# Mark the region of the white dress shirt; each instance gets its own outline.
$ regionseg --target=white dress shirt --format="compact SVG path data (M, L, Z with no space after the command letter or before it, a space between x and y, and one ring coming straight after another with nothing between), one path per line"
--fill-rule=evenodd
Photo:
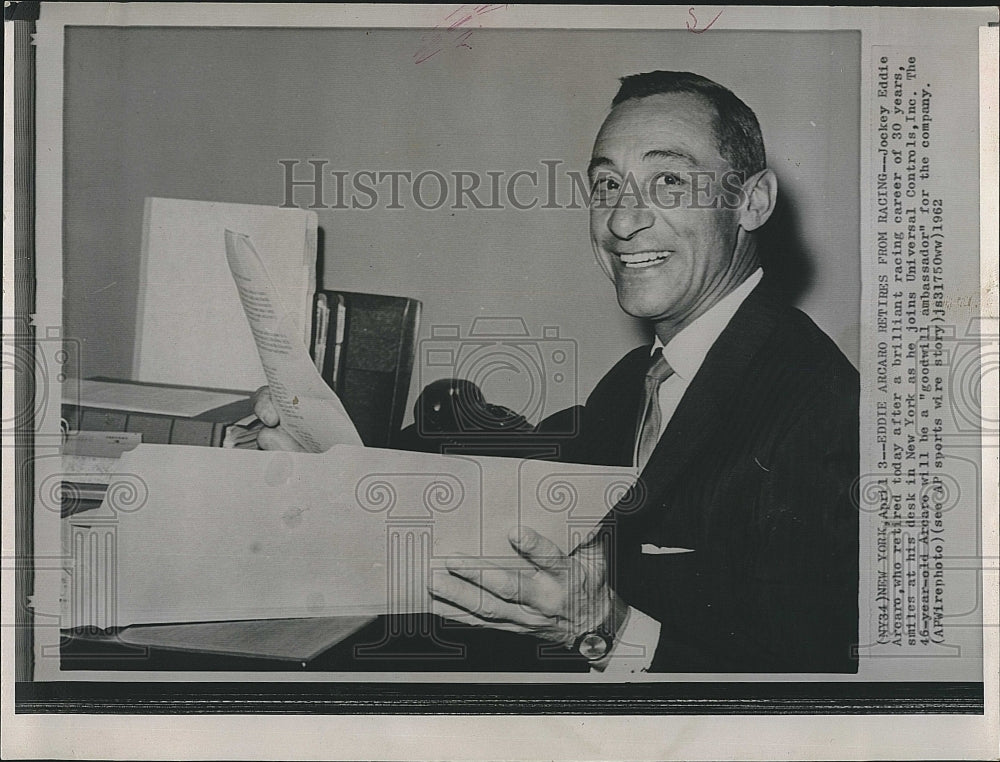
M656 337L650 356L662 348L664 358L675 372L659 386L658 401L661 413L660 436L670 421L690 383L701 367L707 354L744 301L763 278L763 271L759 268L740 285L676 335L665 345ZM615 642L603 670L604 676L623 677L647 670L651 663L659 638L661 623L631 606L627 618L615 638Z

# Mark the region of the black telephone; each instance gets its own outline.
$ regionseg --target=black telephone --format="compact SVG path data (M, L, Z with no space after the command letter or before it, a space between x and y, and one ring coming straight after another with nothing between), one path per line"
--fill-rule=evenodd
M477 451L488 449L491 441L503 442L510 434L530 432L533 428L523 416L506 407L488 403L479 387L474 383L464 379L449 378L439 380L427 385L419 395L414 407L415 423L403 429L397 437L395 446L400 449L428 452L441 452L466 445L474 446Z

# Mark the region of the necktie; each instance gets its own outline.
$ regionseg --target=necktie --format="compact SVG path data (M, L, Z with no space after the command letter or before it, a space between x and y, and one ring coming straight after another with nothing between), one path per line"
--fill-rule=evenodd
M658 391L661 384L675 372L673 370L664 357L661 350L656 353L656 358L646 375L645 382L645 400L637 445L637 465L640 471L644 468L659 439L662 419L658 396Z

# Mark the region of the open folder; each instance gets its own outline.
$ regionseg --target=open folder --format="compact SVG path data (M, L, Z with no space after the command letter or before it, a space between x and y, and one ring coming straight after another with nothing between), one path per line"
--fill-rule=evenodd
M436 455L361 447L361 438L337 395L322 379L301 342L294 308L287 304L268 265L248 235L226 229L224 238L227 261L283 428L306 452L272 452L144 443L120 456L99 509L69 516L64 534L69 565L65 578L63 627L108 629L135 625L415 613L430 611L429 583L451 557L464 556L515 568L532 568L511 549L510 534L528 526L569 552L634 486L634 470L501 458Z
M139 624L422 612L431 608L427 585L448 559L462 554L515 568L528 568L507 541L510 530L530 526L567 551L576 546L634 484L634 470L516 459L434 455L341 445L321 454L253 451L143 444L122 456L100 509L71 516L66 536L70 565L63 627L95 626L103 629Z

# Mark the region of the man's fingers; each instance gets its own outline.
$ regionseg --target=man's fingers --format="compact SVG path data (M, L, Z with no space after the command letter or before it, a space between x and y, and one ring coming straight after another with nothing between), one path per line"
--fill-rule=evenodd
M265 385L256 390L251 398L254 413L266 427L276 427L280 421L280 417L274 404L269 391L269 387Z
M436 599L432 601L432 613L452 621L471 626L484 627L523 634L532 632L526 627L519 624L486 620L479 617L444 600Z
M547 624L547 618L539 614L530 612L516 603L505 601L474 583L453 575L435 574L429 591L435 598L443 600L488 623L492 626L496 623L507 622L534 629Z
M568 557L555 544L530 528L525 527L520 529L514 528L509 535L509 540L513 548L536 568L548 571L556 574L565 572L568 567Z
M471 558L467 559L452 559L447 562L447 568L451 573L485 589L503 600L512 601L519 597L520 589L520 580L517 572L503 569L481 559Z
M273 450L299 452L305 451L303 447L289 434L284 430L280 428L263 428L258 431L257 442L258 448L262 450Z
M476 584L465 579L449 575L435 574L429 590L433 597L445 600L468 612L473 613L480 618L490 620L507 618L511 604L498 598L480 587Z

